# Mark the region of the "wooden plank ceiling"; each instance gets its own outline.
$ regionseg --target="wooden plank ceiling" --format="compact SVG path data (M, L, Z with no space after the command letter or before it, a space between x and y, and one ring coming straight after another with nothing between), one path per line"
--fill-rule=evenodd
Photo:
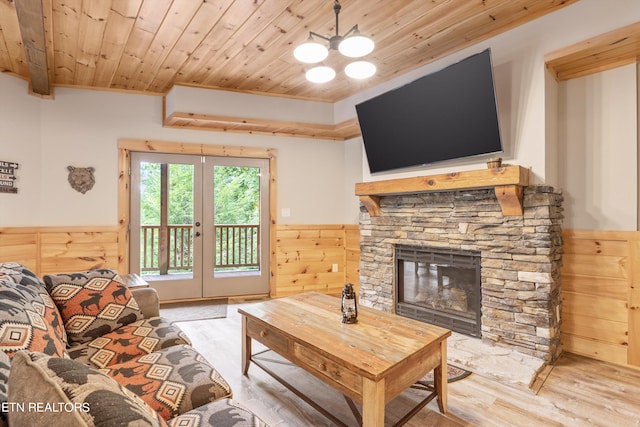
M321 85L310 84L303 76L307 66L297 62L292 55L293 49L307 38L309 31L330 35L336 33L333 0L42 0L42 12L17 14L16 8L33 12L33 0L0 0L0 70L44 86L45 91L57 86L129 91L152 94L165 94L175 84L244 91L334 102L444 56L573 3L578 0L341 0L340 33L358 23L360 31L374 39L377 48L368 57L378 68L377 74L363 83L350 80L340 71L334 81ZM341 70L347 62L336 52L331 52L327 64Z

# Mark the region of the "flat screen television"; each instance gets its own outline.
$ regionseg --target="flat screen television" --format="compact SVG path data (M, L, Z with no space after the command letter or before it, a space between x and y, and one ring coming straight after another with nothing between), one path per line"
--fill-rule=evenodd
M499 153L503 151L500 133L490 50L488 49L417 80L356 105L356 110L371 173L424 165L455 159Z

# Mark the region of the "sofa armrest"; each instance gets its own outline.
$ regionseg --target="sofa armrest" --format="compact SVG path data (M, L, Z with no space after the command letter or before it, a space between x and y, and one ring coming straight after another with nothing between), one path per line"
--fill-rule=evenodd
M138 305L144 317L145 318L158 317L160 312L159 305L159 299L157 291L153 288L147 287L145 288L134 288L130 289L132 294Z

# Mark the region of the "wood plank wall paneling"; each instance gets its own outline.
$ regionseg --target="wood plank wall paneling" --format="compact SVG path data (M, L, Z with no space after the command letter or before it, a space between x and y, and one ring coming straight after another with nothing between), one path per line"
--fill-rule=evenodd
M563 266L561 272L562 300L562 332L563 350L609 362L626 365L640 366L640 309L639 287L635 285L640 276L640 260L637 255L640 245L640 232L628 231L565 230L563 234L564 245Z
M360 278L360 233L359 226L356 225L352 226L345 226L345 246L346 254L345 267L346 273L345 282L354 284L355 288L359 291Z
M628 364L635 366L640 366L640 285L638 285L640 278L640 269L637 264L640 257L640 239L634 239L630 244L630 258L633 262L629 284L629 301L628 305L629 315L629 334ZM637 233L634 235L637 237Z
M304 225L300 226L277 226L277 266L273 267L274 275L272 286L275 291L273 296L284 296L312 290L339 295L347 280L357 286L359 282L359 229L357 225ZM14 261L26 265L39 275L89 270L96 268L112 268L117 270L119 257L118 226L110 227L27 227L0 228L0 262ZM337 264L338 272L331 272L333 264Z
M345 284L348 280L358 287L359 241L359 229L357 225L278 225L277 230L275 281L273 297L282 297L310 291L339 295ZM336 272L332 271L333 264L337 264L338 268Z
M84 271L99 268L112 268L118 270L118 230L114 226L112 230L90 231L42 232L40 236L40 267L42 274L79 271Z
M7 261L13 261L27 266L35 272L39 271L38 254L39 242L37 229L27 228L23 228L19 230L4 228L0 230L0 260Z
M0 229L0 262L18 262L27 266L39 275L88 270L98 268L109 268L118 269L118 227L110 227L26 227L4 228Z

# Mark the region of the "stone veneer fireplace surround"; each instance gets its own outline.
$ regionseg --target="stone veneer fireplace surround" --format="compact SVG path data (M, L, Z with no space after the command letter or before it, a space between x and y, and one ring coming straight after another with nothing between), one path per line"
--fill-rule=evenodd
M523 215L505 215L493 188L466 189L393 195L377 195L374 215L366 204L361 207L360 222L360 304L394 312L394 249L396 245L406 245L480 252L481 258L482 313L481 330L483 342L506 347L548 362L554 361L561 353L560 334L561 309L559 275L562 258L561 224L562 218L562 194L550 186L523 186L521 202Z

